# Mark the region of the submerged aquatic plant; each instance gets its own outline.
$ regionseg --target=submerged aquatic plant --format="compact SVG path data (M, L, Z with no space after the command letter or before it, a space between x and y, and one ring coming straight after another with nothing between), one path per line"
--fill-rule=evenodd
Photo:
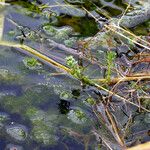
M26 61L27 65L31 67L35 66L37 64L37 60L35 58L31 58L27 57L27 59L26 57L24 61Z
M60 99L67 100L72 98L73 96L70 91L62 91L60 94Z
M98 114L102 114L102 116L104 116L102 121L105 121L106 126L110 127L114 130L114 134L119 135L117 130L117 123L120 124L117 122L113 121L113 117L118 120L117 115L113 114L113 109L115 110L113 103L115 100L115 96L117 97L119 102L123 99L123 105L127 102L136 106L140 106L143 103L139 102L139 105L132 103L132 99L128 102L128 98L132 98L127 96L121 91L124 97L117 95L120 91L118 93L117 89L117 86L115 90L110 90L105 89L102 87L96 82L92 82L92 80L86 75L84 71L85 69L84 67L79 65L79 63L72 57L74 56L70 56L66 58L67 64L70 69L62 65L39 53L38 53L29 47L25 46L26 45L13 44L13 48L14 47L18 47L27 51L56 66L66 71L66 72L71 74L72 76L89 85L93 84L97 89L97 90L101 90L100 92L106 91L110 96L111 97L113 97L113 102L108 96L102 103L107 103L106 108L101 109L101 107L98 108L100 108L97 113L97 116L101 116ZM54 127L55 126L51 125L52 120L51 119L47 121L47 116L53 117L50 115L45 115L39 119L39 114L38 112L36 116L35 110L30 111L32 115L29 120L34 124L34 127L32 131L32 137L39 142L46 144L44 145L48 145L53 142L57 141L57 137L55 137L54 132L53 134ZM41 97L40 100L38 99L40 96L45 90L44 91L38 94L36 92L36 96L32 94L31 97L27 97L28 93L24 98L22 98L19 103L19 99L16 99L16 100L12 102L12 97L4 102L6 107L7 104L10 109L14 108L14 112L18 111L18 112L22 112L18 110L20 108L17 106L22 106L21 103L25 106L27 110L24 112L27 112L29 105L30 107L33 103L29 101L34 97L33 102L41 101L37 103L44 103L43 102L43 98L45 101L45 97ZM66 102L65 104L63 103L66 107L62 112L67 115L67 113L71 115L71 119L75 118L78 124L83 123L86 121L86 117L84 112L79 109L74 109L70 110L69 103ZM116 57L115 52L109 51L107 53L106 59L107 67L106 78L102 81L112 82L112 70L114 66L113 64ZM37 60L33 58L28 58L30 59L26 59L25 64L29 69L33 69L37 67L38 61ZM105 141L105 136L103 134L101 129L98 133L102 139L107 146L111 140L110 135L111 133L108 134L108 143L106 143L107 139ZM70 95L71 97L73 96L69 93L63 92L59 95L61 99L66 100L70 99ZM91 98L93 97L89 97L89 98L85 100L88 104L94 107L95 105L95 101ZM130 78L125 77L123 81L122 78L116 78L115 82L120 81L124 82L125 81L129 81L129 79ZM133 80L143 80L143 76L142 78L137 77L136 79L132 78L130 81ZM146 119L146 120L149 124L149 114ZM20 131L19 135L22 136L25 134L21 132ZM112 114L112 118L111 115L108 110L110 109ZM138 93L139 88L135 88L135 89ZM5 75L6 74L2 75L1 74L0 72L0 76L4 77ZM109 106L110 102L112 104L110 108ZM124 127L119 129L124 130ZM63 36L62 35L61 33L59 37ZM129 41L135 41L130 39ZM108 26L105 25L109 30ZM143 91L147 94L148 92ZM5 42L4 44L8 46ZM12 46L10 43L9 46ZM107 116L104 114L107 113ZM112 32L113 28L111 28ZM57 45L58 47L58 43L56 43ZM45 122L47 123L45 126ZM127 124L128 126L128 122L126 122ZM3 72L6 73L7 75L7 72ZM62 88L64 88L63 85ZM28 113L25 114L29 114L29 112ZM38 117L38 119L35 118ZM110 124L107 123L110 122ZM51 27L50 30L51 32ZM73 43L69 44L70 45ZM120 106L119 109L121 108ZM87 144L88 146L88 141Z
M38 63L38 60L32 57L26 57L23 61L24 65L28 68L32 70L33 69L39 69L43 66L42 65L39 61Z
M84 124L87 120L86 115L82 110L78 109L73 109L69 111L68 115L68 119L72 120L74 123L80 124Z
M85 101L84 99L84 103L88 105L88 106L92 106L97 103L95 101L92 97L88 97Z
M114 66L114 61L116 57L116 53L113 51L108 51L106 57L107 65L107 69L106 78L108 82L110 81L111 77L112 71L111 71Z
M74 56L70 56L66 58L66 61L67 67L68 65L71 70L71 74L76 78L83 82L85 84L92 84L91 80L87 77L89 76L84 75L84 67L80 66L79 65L77 61L72 57Z

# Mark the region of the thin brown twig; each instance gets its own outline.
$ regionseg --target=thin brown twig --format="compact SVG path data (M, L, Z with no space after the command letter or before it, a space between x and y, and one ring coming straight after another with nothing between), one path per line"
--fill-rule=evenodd
M129 81L140 80L145 80L150 79L150 74L133 74L133 76L126 76L119 78L121 77L117 78L113 78L108 82L107 83L107 79L91 79L92 81L100 83L104 83L113 84L123 82Z

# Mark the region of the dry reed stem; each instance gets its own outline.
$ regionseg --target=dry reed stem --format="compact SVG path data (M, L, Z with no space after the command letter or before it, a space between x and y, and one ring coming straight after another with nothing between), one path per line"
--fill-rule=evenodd
M112 26L114 26L114 27L119 29L128 34L132 36L136 39L143 42L148 45L150 46L150 43L142 39L131 32L122 28L123 27L117 26L113 24ZM136 42L136 44L137 44L137 43Z
M121 77L117 78L113 78L108 82L107 83L107 79L91 79L91 80L99 83L103 83L114 84L120 82L132 81L137 80L145 80L149 79L150 81L150 74L145 74L145 77L144 74L137 74L139 75L135 74L135 76L133 73L133 75L129 77L127 76L122 77L120 78Z

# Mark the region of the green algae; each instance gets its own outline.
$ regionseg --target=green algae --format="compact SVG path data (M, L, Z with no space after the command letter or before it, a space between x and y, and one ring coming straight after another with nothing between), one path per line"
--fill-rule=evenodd
M6 69L0 68L0 82L3 83L12 83L17 81L19 83L20 80L21 82L22 77L18 74L12 72Z
M56 33L57 31L58 30L51 25L47 24L43 26L43 29L45 33L51 36L54 36Z
M6 99L6 103L5 105L3 101L2 104L6 109L7 110L14 113L21 113L21 115L28 119L32 124L31 135L32 139L37 142L46 145L56 144L58 139L55 128L57 128L57 125L67 126L65 127L71 128L71 130L79 131L83 132L86 127L92 125L87 123L89 123L85 113L79 110L76 110L73 112L78 120L83 121L83 124L78 123L79 122L72 121L64 115L58 114L60 115L56 115L51 112L52 111L46 112L40 110L38 106L43 103L48 101L50 99L51 95L52 94L45 94L50 92L52 91L50 91L45 88L47 90L41 92L37 92L30 90L25 91L25 96L22 96L18 98L14 97L9 97L9 96L4 99L4 102ZM80 18L71 24L67 24L68 25L72 26L75 30L77 32L86 36L92 35L96 33L95 29L93 25L84 25L84 21L82 22L80 19L85 20L83 19L85 18ZM68 100L72 98L73 96L69 90L60 83L60 85L52 85L50 86L54 86L54 91L59 95L61 99ZM83 72L82 67L78 66L76 62L68 62L69 66L74 69L72 73L74 76L80 79L86 83L90 83L88 77L84 76L83 77ZM61 41L65 40L64 41L65 45L69 46L71 48L74 43L74 39L69 38L71 32L62 32L56 35L54 39L58 39ZM54 26L46 26L46 29L52 37L54 35L59 32L52 27ZM37 62L38 61L30 59L26 64L28 68L34 67ZM88 97L85 101L91 106L95 104L94 98L93 100L92 97ZM112 59L112 55L111 57L107 57L108 60L107 65L111 65ZM108 80L111 74L110 71L107 75ZM106 41L106 46L108 45L107 41L108 39L109 38L105 37ZM104 127L104 130L100 130L99 129L100 135L102 131L106 132ZM110 135L110 133L106 133L106 137ZM99 46L104 44L99 42ZM84 27L81 29L80 28L81 25ZM109 70L112 68L110 67L107 69ZM87 28L89 29L85 30L84 28ZM54 84L50 82L49 82L49 84ZM65 113L69 115L69 112ZM41 96L41 95L45 95L46 96ZM74 20L73 16L70 20L73 18ZM66 25L66 21L64 24ZM49 98L45 98L45 97L49 97ZM67 84L67 82L64 83ZM77 122L78 125L76 125ZM76 26L77 23L77 28ZM35 105L34 107L32 106Z
M31 133L33 137L33 141L34 140L41 143L45 145L53 145L57 144L58 137L54 134L51 133L55 132L51 130L54 128L52 126L52 129L51 129L43 124L39 123L37 123L37 125L33 127L33 128Z
M30 89L26 90L23 95L18 97L14 96L5 96L0 102L6 110L8 110L13 113L19 113L24 114L26 110L27 109L31 106L33 105L37 106L44 102L49 101L49 97L53 96L52 95L48 88L43 86L44 87L42 87L40 92L33 91Z
M69 119L73 122L77 124L85 124L87 120L87 117L85 113L81 110L77 109L73 109L69 111L68 115L68 119Z
M83 36L91 36L97 33L98 32L98 28L97 24L96 24L94 19L92 19L84 17L74 17L64 16L66 17L61 17L58 19L58 23L57 26L62 26L66 25L71 26L74 30L74 31L79 33Z
M135 35L140 36L144 36L148 35L150 28L150 21L148 21L144 23L139 25L132 29L132 31Z
M37 13L42 13L42 9L39 9L41 8L37 5L33 3L26 1L12 1L11 4L20 6L24 8L26 8L26 10Z
M25 57L23 60L24 65L29 69L34 70L41 69L42 68L42 64L36 59L32 57Z
M45 145L55 145L57 143L58 137L56 136L56 132L57 126L56 128L57 118L58 116L54 114L50 111L51 112L46 112L35 107L31 107L26 110L25 116L31 121L32 125L31 135L32 139Z
M88 97L85 101L84 99L84 103L89 105L90 106L94 105L96 102L92 97Z

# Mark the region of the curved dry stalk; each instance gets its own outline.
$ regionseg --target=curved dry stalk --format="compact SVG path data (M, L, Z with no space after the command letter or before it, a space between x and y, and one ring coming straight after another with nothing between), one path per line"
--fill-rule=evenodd
M56 5L50 5L52 6L46 5L40 6L41 9L49 8L58 7L74 7L72 8L77 7L77 5L63 4L58 4Z
M150 50L150 48L132 39L131 39L128 37L119 32L115 31L117 30L112 28L114 27L118 28L118 26L114 25L104 25L104 27L114 32L128 40L146 49Z
M133 34L133 33L127 30L125 30L124 28L120 27L120 23L127 10L126 13L129 7L130 7L131 0L129 1L129 4L121 17L118 22L117 25L114 26L117 28L130 35L130 36L133 36L135 39L139 40L146 44L150 46L150 43L140 38L141 38L136 36L135 34ZM108 19L111 19L111 17L107 15L107 16L105 14L102 15L106 16ZM99 20L97 19L92 14L90 14L98 22ZM88 12L88 10L85 9L85 11L87 11ZM95 5L99 9L100 8ZM83 7L84 10L84 7ZM90 13L90 12L89 13ZM117 32L117 31L116 32Z

